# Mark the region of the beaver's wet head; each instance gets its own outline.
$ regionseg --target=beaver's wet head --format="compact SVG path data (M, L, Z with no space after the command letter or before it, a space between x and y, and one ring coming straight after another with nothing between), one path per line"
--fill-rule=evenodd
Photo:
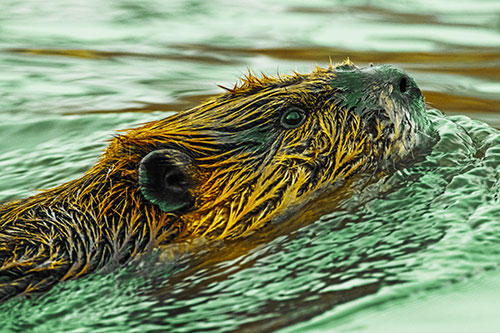
M191 109L128 131L114 139L97 164L80 178L27 198L0 205L0 301L16 294L46 290L58 281L79 277L103 267L110 262L125 263L159 245L185 241L202 237L206 239L234 239L248 235L275 221L291 221L284 218L310 202L328 202L328 211L335 208L335 202L314 200L324 193L322 200L329 199L332 190L339 197L350 197L348 191L342 192L342 183L360 184L368 178L375 179L392 171L388 166L397 165L421 145L427 126L423 100L414 81L401 70L387 66L359 68L347 62L339 66L316 70L310 74L259 78L249 75L240 86L225 88L227 92ZM306 215L314 212L304 209Z
M248 76L240 86L229 89L227 93L207 101L198 107L132 131L123 141L132 142L137 156L145 156L139 164L139 184L143 197L166 212L179 215L179 237L201 236L220 238L233 238L247 234L280 217L288 208L300 205L318 194L334 187L337 182L363 172L383 171L385 164L393 165L410 154L421 141L420 134L426 125L424 102L419 89L411 78L401 70L388 66L358 68L348 61L339 66L316 70L308 75L283 76L276 78Z
M351 64L345 64L336 68L336 76L331 84L337 87L338 92L333 98L340 108L347 108L362 121L362 130L370 134L370 139L375 146L373 152L379 154L380 161L396 162L413 153L416 147L424 144L432 130L426 115L425 104L420 90L413 79L403 71L393 66L372 66L365 68L359 68Z

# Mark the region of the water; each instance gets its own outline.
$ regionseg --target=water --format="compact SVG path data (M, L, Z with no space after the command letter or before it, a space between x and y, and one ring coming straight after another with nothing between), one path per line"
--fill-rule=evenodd
M95 161L116 129L125 129L194 105L207 96L221 91L215 84L230 86L249 69L267 74L301 72L349 57L357 64L392 63L412 73L422 89L429 105L444 112L428 111L442 138L424 160L353 196L351 204L300 229L263 243L218 244L217 252L195 253L168 263L153 256L131 266L61 284L43 296L26 299L15 298L0 306L0 331L55 331L96 332L133 331L265 331L279 329L288 332L327 330L346 331L499 331L498 302L494 297L500 290L500 223L500 133L494 128L500 128L500 4L496 1L279 1L267 2L221 1L72 1L2 1L0 15L0 201L24 197L82 175Z

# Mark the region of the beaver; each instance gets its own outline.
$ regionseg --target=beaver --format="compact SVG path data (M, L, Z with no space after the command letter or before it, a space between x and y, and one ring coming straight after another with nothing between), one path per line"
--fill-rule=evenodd
M0 299L4 300L16 294L28 294L47 290L59 281L78 278L112 263L122 265L159 246L202 237L208 240L232 240L248 236L273 222L277 223L291 210L325 192L334 190L337 183L356 174L382 172L411 156L424 141L429 127L422 95L415 81L402 70L389 65L358 67L348 60L336 66L318 67L309 74L298 74L258 77L250 73L233 87L195 107L116 135L102 155L98 163L80 178L27 198L0 205Z

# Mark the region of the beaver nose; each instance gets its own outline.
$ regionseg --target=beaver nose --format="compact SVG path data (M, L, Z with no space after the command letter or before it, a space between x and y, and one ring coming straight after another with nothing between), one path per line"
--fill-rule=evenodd
M421 92L417 85L416 84L406 73L398 71L397 75L392 83L394 90L403 95L420 96L421 96Z

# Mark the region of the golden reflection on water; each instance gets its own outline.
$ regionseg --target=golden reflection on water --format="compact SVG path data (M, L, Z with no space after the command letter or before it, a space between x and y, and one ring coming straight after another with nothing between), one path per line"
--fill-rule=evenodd
M493 48L483 47L479 48L461 47L460 51L453 52L374 52L342 49L329 47L257 48L220 47L208 45L192 44L172 45L172 54L153 54L130 52L118 52L94 50L72 49L47 49L21 48L5 50L6 52L38 56L71 57L98 61L103 59L127 57L132 57L190 61L219 65L234 65L239 63L243 66L245 62L245 58L259 56L300 63L325 63L327 59L333 59L337 61L348 58L357 64L363 65L371 63L382 64L395 64L408 70L425 74L440 73L494 80L500 77L500 48ZM463 95L424 89L423 93L428 105L447 113L457 113L469 115L489 113L495 114L500 111L499 100L475 96L466 91ZM135 112L170 111L180 111L197 105L209 96L204 94L180 96L175 102L167 103L145 103L141 106L118 109L104 109L80 111L74 113L112 113ZM214 78L214 85L218 79ZM64 114L73 114L71 111ZM497 127L496 123L491 125Z
M78 42L81 38L76 32L72 35L77 42L64 44L75 48L57 48L62 44L45 40L35 40L37 34L32 34L36 29L26 30L29 42L11 43L8 49L0 50L5 55L15 55L17 60L32 57L37 60L44 57L65 57L74 62L99 65L99 62L127 60L126 64L138 65L155 60L154 66L176 66L185 67L201 64L200 69L225 68L225 73L238 73L245 72L247 64L251 64L253 59L265 58L268 63L276 64L276 69L280 63L303 65L310 68L317 64L324 66L331 59L337 63L348 57L356 64L364 66L370 63L381 64L393 64L403 68L415 76L422 89L428 105L449 114L462 114L487 121L490 125L500 128L500 108L498 97L488 92L496 89L475 89L476 82L487 85L497 83L500 72L500 47L476 46L477 40L481 40L481 36L485 37L485 43L489 42L493 44L487 37L491 37L486 31L496 34L498 28L494 18L487 17L481 21L475 22L469 18L469 14L475 14L474 19L481 19L478 13L488 14L476 3L477 12L470 13L462 8L464 16L457 17L454 11L462 5L457 3L449 15L447 9L440 13L436 6L436 2L426 2L421 4L420 12L416 11L412 13L412 8L399 8L400 10L381 7L373 1L367 1L368 5L362 6L330 3L322 7L313 7L314 3L306 6L292 6L277 14L284 16L288 13L303 14L312 18L311 22L315 25L317 19L323 19L327 16L328 21L345 16L356 17L360 19L347 22L345 29L364 28L361 40L369 41L372 35L371 28L376 25L387 30L375 35L373 45L363 45L359 42L355 47L347 47L350 36L346 34L337 39L318 41L306 39L316 46L301 46L297 36L287 33L285 28L281 29L279 36L259 30L258 26L240 24L246 22L241 14L237 19L238 27L250 31L250 35L241 34L241 44L236 43L236 39L224 42L231 47L200 44L201 38L190 38L188 34L182 36L182 44L161 45L161 42L170 43L172 37L167 34L165 38L153 39L155 48L144 47L140 38L130 43L140 46L127 48L128 42L115 44L103 43L102 49L86 40L83 44ZM138 313L143 313L155 320L160 315L168 320L181 320L184 311L193 313L181 325L194 322L192 318L205 320L210 319L217 319L228 311L234 316L234 312L226 305L229 300L237 298L240 294L222 293L215 291L210 294L210 288L219 283L227 288L232 285L241 285L241 300L248 300L255 296L246 297L245 292L259 292L255 285L244 285L247 279L240 277L235 273L256 272L261 276L269 273L269 282L276 282L279 273L289 272L289 281L307 281L302 283L320 282L327 286L337 287L342 286L340 279L346 277L344 270L352 276L362 276L376 273L384 279L398 277L398 267L389 267L384 271L384 265L378 266L377 259L382 264L397 263L397 259L408 266L415 261L411 258L424 258L436 267L440 277L450 274L452 279L462 279L462 275L455 273L433 257L417 257L428 244L441 238L441 232L447 232L445 228L438 230L437 226L455 229L460 244L465 246L471 237L467 232L462 240L459 233L462 229L453 224L454 218L449 222L437 224L440 220L437 218L423 227L424 220L420 218L422 212L427 213L427 209L415 210L415 224L408 223L408 217L401 223L410 238L404 238L401 234L398 236L400 225L391 222L397 221L399 215L395 213L386 213L387 221L380 221L380 230L376 225L377 219L372 214L370 223L360 223L360 228L341 234L335 228L342 229L342 225L328 224L328 229L317 228L304 231L302 235L293 232L301 226L311 221L317 220L323 209L327 210L325 203L318 201L316 205L292 218L285 228L273 228L245 242L226 244L220 250L215 243L212 253L198 253L193 262L185 271L178 272L164 285L152 292L164 302L172 300L171 307L166 311L159 307L141 308L129 307L133 314L128 319L134 319ZM253 312L239 304L237 308L249 316L260 314L267 315L275 312L278 307L283 311L271 321L266 319L268 330L275 329L322 313L341 303L376 293L382 284L388 284L389 279L358 286L348 289L323 288L319 291L298 293L293 297L277 303L272 297L280 294L273 294L263 298L266 302L261 309ZM42 330L44 325L53 329L54 319L58 313L77 313L75 320L67 321L65 317L61 317L65 325L88 325L90 317L102 327L107 323L115 324L124 318L115 304L128 304L124 302L113 303L111 312L102 304L113 299L99 289L96 295L106 295L102 298L95 297L90 294L95 301L85 304L80 313L71 307L69 300L78 300L81 296L75 298L74 294L86 296L82 289L75 293L70 289L65 293L62 289L63 298L53 302L57 307L57 311L49 308L49 301L45 306L16 310L11 313L19 312L22 316L12 316L15 325L22 318ZM179 111L196 105L209 96L201 89L197 89L197 76L193 75L177 93L171 95L172 99L152 98L147 89L138 89L139 93L130 98L140 98L144 92L144 101L125 101L116 105L90 100L90 109L79 110L78 105L85 104L86 99L75 99L74 105L70 105L62 114L120 113L164 111ZM491 246L485 246L479 251L457 251L457 255L471 257L470 262L463 261L475 269L466 270L468 276L476 274L481 266L474 266L473 253L489 254L488 249L494 254ZM49 85L41 92L64 96L51 101L52 105L71 103L76 94L65 94ZM150 22L128 21L121 28L131 28L123 31L123 35L132 35ZM285 258L284 263L275 259L269 254L271 250L267 249L262 250L258 245L267 244L271 240L278 239L287 234L287 242L275 242L273 253L276 258ZM192 301L197 301L206 306L210 299L203 299L205 290L214 300L220 301L212 309L213 315L202 306L196 307ZM265 322L252 321L241 325L239 330L255 331L263 329ZM315 249L324 257L332 259L331 266L324 268L317 256L311 255L310 249ZM214 85L228 78L214 70L210 75L210 80ZM144 85L155 84L159 81L149 81L143 78L155 77L156 72L150 71L134 79L145 81ZM372 206L371 209L391 207L387 203L400 207L402 200L380 201L381 206ZM175 83L170 85L162 85L163 81L156 85L160 89L173 87L177 82L173 75L164 74L163 80L172 79ZM123 93L123 96L130 96L129 92L135 93L134 89L126 90L118 85L116 89L109 89L114 93ZM357 269L356 258L351 265L346 263L352 254L352 258L363 255L360 261L364 266ZM301 250L285 252L283 248L292 245L305 245ZM453 38L445 38L444 33L439 34L443 26L447 37L459 36L461 45L452 44ZM401 191L401 197L410 192L412 201L418 202L424 199L413 196L419 192ZM99 71L102 66L79 67L85 74L89 71ZM204 20L186 21L182 27L192 28ZM496 234L485 222L486 226L477 234ZM53 11L54 21L65 21L60 11ZM287 291L291 287L284 278L283 283L275 288ZM413 41L427 45L426 51L419 50L412 44ZM68 79L49 72L48 77L53 81ZM349 241L327 242L329 238L350 237ZM107 76L114 76L114 66L112 70L106 71L99 77L101 81ZM214 31L212 36L203 40L216 44L219 40L215 38L216 34ZM146 3L133 2L136 7L144 6L147 14L149 9ZM413 243L411 254L398 251L406 251L405 246ZM424 205L436 210L436 216L440 213L438 204L434 205ZM423 273L416 269L406 268L408 274ZM300 263L296 269L287 270L289 265L296 262ZM468 299L463 303L477 305L477 299ZM261 36L270 37L267 43L259 44ZM402 39L405 44L404 52L396 51L401 44ZM263 69L253 64L251 70L258 73ZM193 308L182 307L184 297ZM318 260L317 266L307 267L308 262ZM426 191L425 200L430 199L434 192ZM454 82L456 78L465 78L463 87L459 82ZM28 159L38 160L40 155L28 155ZM263 271L267 266L275 266L275 271ZM358 316L366 324L366 316L361 312ZM133 67L132 71L143 72L143 67ZM377 258L376 249L387 257ZM461 33L474 30L469 36L463 37ZM107 100L114 95L102 95L102 100ZM70 77L79 83L80 76L75 75ZM400 34L391 27L403 29L404 33ZM433 181L432 188L440 186L440 182ZM456 259L451 257L445 262L449 265ZM235 47L234 45L252 45L256 47ZM343 245L340 252L332 254L332 250L336 250ZM437 32L435 36L426 33L432 30ZM26 76L26 82L32 80L34 76ZM118 283L119 289L114 284L112 290L123 289ZM16 37L27 37L22 34L10 38L14 41ZM407 209L407 214L412 216L413 209ZM52 172L59 170L50 166L48 170ZM130 294L136 295L138 289L134 288ZM329 234L321 239L321 231ZM228 5L224 10L230 12L232 7ZM174 34L182 34L180 29L176 29ZM300 254L302 250L306 253L301 260ZM252 39L245 40L245 36L252 35ZM385 251L383 240L389 245ZM441 284L434 284L432 288L439 288ZM328 325L336 319L328 318ZM136 59L146 59L147 61L135 62ZM254 7L245 5L245 11ZM110 20L103 11L104 20ZM271 23L279 27L280 21ZM158 50L150 53L141 50ZM334 32L334 28L322 30ZM33 183L32 179L27 178L26 182ZM313 276L321 272L319 279ZM166 21L174 17L165 16ZM119 70L130 70L121 66ZM464 186L463 194L469 188ZM36 16L28 19L36 21ZM477 184L472 180L466 183ZM199 33L193 35L198 35L203 32L200 28ZM256 45L268 45L260 48ZM296 243L291 243L295 239L299 239ZM91 317L82 314L91 313ZM448 189L443 186L443 193ZM401 237L402 242L398 242L398 237ZM409 261L402 261L405 256ZM149 276L144 280L151 281ZM153 9L149 12L157 14ZM43 45L39 49L35 45ZM142 38L148 38L145 33ZM41 176L47 176L42 171ZM472 192L476 187L470 187ZM371 235L373 242L369 243ZM283 44L286 39L288 45ZM408 275L401 275L402 279ZM113 316L117 316L114 323ZM172 251L179 250L173 247ZM83 319L80 323L77 318ZM42 75L47 74L41 70ZM70 296L65 299L63 295ZM116 30L116 25L111 26ZM105 318L99 323L100 318ZM278 36L276 40L271 38ZM310 268L314 269L311 274ZM465 29L454 29L460 27ZM55 45L54 49L49 47ZM414 190L419 188L413 186ZM392 3L397 7L396 2ZM117 80L111 83L116 84ZM492 157L491 162L495 162ZM478 160L478 165L482 162ZM359 236L357 240L354 236ZM441 257L439 252L435 252Z

